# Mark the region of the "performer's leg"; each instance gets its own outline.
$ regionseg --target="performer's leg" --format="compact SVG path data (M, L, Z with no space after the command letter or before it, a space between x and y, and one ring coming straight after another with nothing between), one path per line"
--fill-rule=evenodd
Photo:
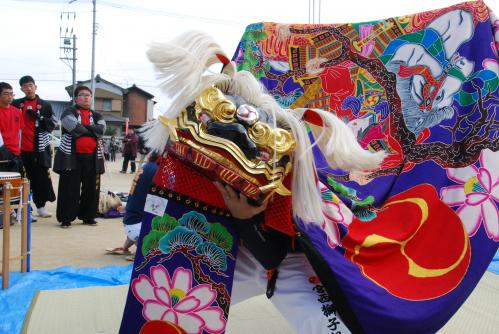
M269 299L283 316L299 334L319 333L350 333L337 314L324 289L316 280L316 275L303 253L288 254L278 269L279 272L274 295ZM231 306L236 304L252 297L265 294L267 285L267 276L265 270L245 247L240 247L237 256L233 287L231 297Z
M43 208L47 201L55 201L55 195L50 177L50 173L48 168L40 166L34 160L32 152L26 152L22 151L22 158L23 162L26 172L27 176L30 181L30 188L32 192L33 196L33 201L37 208Z
M58 221L62 223L71 223L76 218L78 211L78 205L80 194L80 169L70 171L65 171L60 173L58 190L57 209L56 213Z
M131 159L131 173L135 173L136 169L136 164L135 159Z
M27 178L32 182L33 172L34 165L35 163L31 152L27 152L23 151L21 153L21 158L23 162L23 165L25 169Z
M274 295L270 300L276 307L282 315L286 318L299 334L320 333L328 334L333 333L351 333L343 323L326 293L324 288L317 279L314 271L303 253L294 253L288 254L279 267L279 274Z
M33 200L37 208L41 208L45 207L46 201L55 201L55 195L49 173L48 168L43 167L39 166L35 166L33 173L33 179L31 183L31 187L33 194Z
M23 163L24 169L26 173L26 177L29 179L30 183L30 189L33 195L33 201L38 208L37 199L35 193L37 187L35 184L37 180L36 169L35 163L32 152L27 152L23 151L21 152L21 156Z
M82 187L79 205L78 217L85 223L93 224L95 218L97 213L100 191L100 175L96 173L94 157L89 155L87 155L80 159L83 171L81 177Z
M56 200L56 197L52 183L51 174L50 169L45 167L40 167L40 170L42 174L41 178L42 182L41 183L45 188L45 204L48 200L48 202L52 202Z
M129 155L125 154L124 158L121 172L126 173L126 171L128 167L128 163L130 158L129 159Z
M234 305L245 300L265 293L267 281L265 269L261 265L245 247L241 246L238 250L231 297L231 305Z

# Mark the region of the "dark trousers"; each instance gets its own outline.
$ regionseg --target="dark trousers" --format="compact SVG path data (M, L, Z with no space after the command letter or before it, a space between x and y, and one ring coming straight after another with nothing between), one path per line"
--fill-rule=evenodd
M111 161L115 161L116 159L116 152L113 148L111 151L110 149L110 157Z
M128 162L130 161L131 168L131 172L134 173L136 169L135 157L132 158L131 155L127 154L125 154L122 168L122 171L126 172L128 167Z
M72 222L77 217L85 222L93 220L96 216L98 207L100 191L100 174L96 174L95 161L95 154L77 154L77 163L78 169L69 171L64 171L60 173L58 193L57 210L57 220L60 222Z
M53 202L56 198L52 184L49 169L46 167L41 166L37 163L33 152L22 151L21 155L24 167L27 177L30 181L30 186L33 197L33 201L38 209L45 206L46 202Z

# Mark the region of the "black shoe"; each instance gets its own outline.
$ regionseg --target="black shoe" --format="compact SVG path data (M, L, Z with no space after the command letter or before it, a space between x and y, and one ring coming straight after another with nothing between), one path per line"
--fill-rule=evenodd
M95 226L99 223L96 222L98 221L92 220L88 221L83 221L83 223L84 225Z
M126 172L127 171L122 171L124 170L120 171L120 173L125 174Z
M71 222L62 222L60 226L62 227L60 228L67 228L71 227Z

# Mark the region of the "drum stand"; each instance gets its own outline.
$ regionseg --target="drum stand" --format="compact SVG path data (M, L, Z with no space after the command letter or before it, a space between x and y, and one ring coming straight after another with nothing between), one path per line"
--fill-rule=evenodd
M9 261L19 259L21 260L21 272L27 272L28 263L27 260L29 255L28 252L28 206L29 182L27 178L23 178L21 188L22 186L22 199L19 204L11 204L11 191L14 189L10 183L5 183L3 189L3 205L2 209L3 213L3 239L2 262L2 289L5 289L9 287ZM21 208L22 215L21 226L21 256L10 259L10 229L11 209L15 209L17 208Z

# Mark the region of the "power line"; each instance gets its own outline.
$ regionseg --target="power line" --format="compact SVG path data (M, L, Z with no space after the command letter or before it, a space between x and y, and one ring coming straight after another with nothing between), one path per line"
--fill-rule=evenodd
M98 5L104 5L115 8L124 10L139 11L145 12L150 14L171 17L181 19L199 21L203 21L211 23L237 25L241 25L241 22L234 21L221 19L216 19L199 16L185 14L181 14L177 13L160 10L143 7L127 5L114 3L112 2L99 0Z
M34 75L54 75L67 74L67 72L66 71L62 72L34 72L30 71L31 74ZM4 72L6 73L0 73L0 76L7 76L18 75L18 73L10 73Z
M119 76L124 71L139 71L143 74L148 69L140 68L126 68L126 65L118 68L107 68L105 67L100 69L98 73L115 76ZM41 76L52 75L64 75L68 72L38 72L30 71L31 75ZM21 76L26 73L19 73L5 72L0 74L0 78L1 77ZM80 74L88 71L81 71L81 70L77 72ZM148 80L151 81L156 81L154 80ZM155 72L150 72L153 73ZM130 76L132 75L127 75Z
M117 9L131 11L138 11L153 15L164 16L183 20L196 21L201 21L211 23L226 25L241 25L242 22L228 20L222 19L211 18L200 16L185 14L183 14L143 7L128 5L101 0L98 0L97 4ZM36 3L63 4L67 4L67 0L6 0L8 1L22 3ZM93 0L85 0L81 2L89 3ZM87 10L84 11L78 10L78 12L92 12ZM51 11L47 9L43 11Z
M36 78L36 81L49 82L71 82L71 80L55 79L46 79ZM19 80L19 77L15 77L17 78L2 78L2 80L4 80L11 81L9 80L15 81Z
M59 4L63 4L67 2L67 0L6 0L9 1L13 2L30 3L48 3Z

